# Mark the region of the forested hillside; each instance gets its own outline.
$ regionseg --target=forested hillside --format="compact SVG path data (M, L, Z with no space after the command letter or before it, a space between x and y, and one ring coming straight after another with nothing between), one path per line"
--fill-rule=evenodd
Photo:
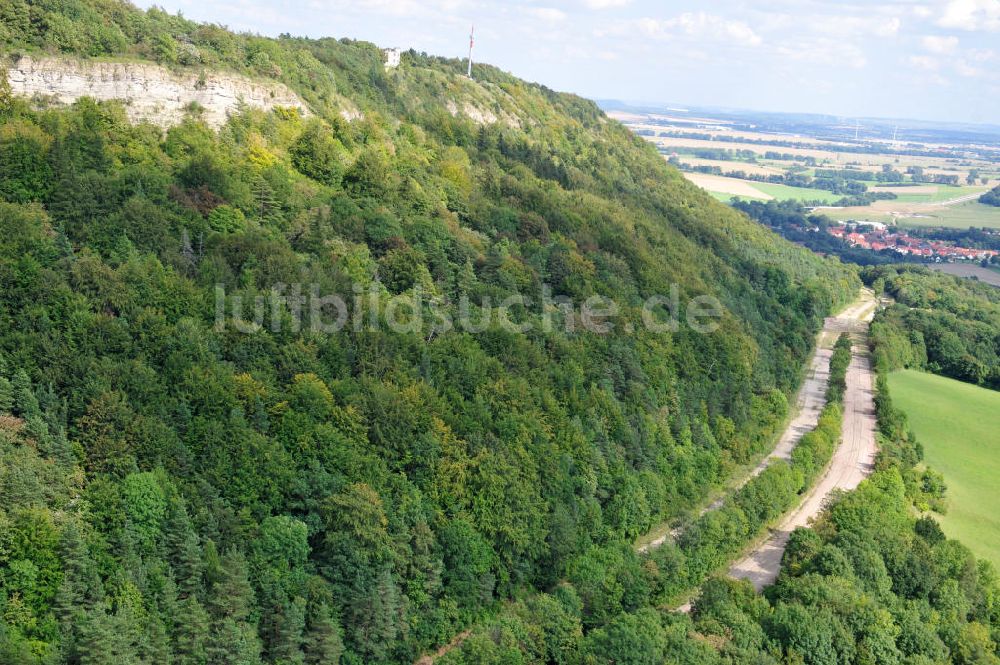
M872 334L884 362L889 370L905 368L922 369L993 389L1000 389L1000 290L993 286L919 268L895 266L865 270L864 279L894 299L897 304L883 312L872 326Z
M857 290L854 272L783 241L690 185L652 149L586 101L479 66L474 82L461 77L462 63L407 52L399 69L385 71L378 48L360 42L247 37L111 0L11 0L0 4L0 40L9 59L23 53L145 59L180 68L219 68L283 81L309 103L313 113L244 111L216 133L199 120L199 109L171 130L128 123L121 104L82 100L70 108L0 95L0 663L406 663L517 597L549 602L539 593L598 583L588 561L618 554L650 526L696 506L738 466L763 453L781 423L822 317ZM480 332L438 329L430 321L400 333L376 322L325 334L280 314L251 335L216 323L217 291L252 302L295 284L345 296L354 316L401 294L420 294L457 319L461 302L526 297L513 314L531 330L518 334L494 320ZM680 302L701 294L719 298L725 310L718 332L654 332L642 325L642 304L677 285ZM577 306L594 294L615 300L622 312L607 333L544 325L543 286Z
M854 491L833 495L823 514L809 529L796 528L784 550L779 580L758 596L749 582L715 577L702 586L688 613L673 611L664 593L678 577L687 574L690 560L665 547L643 557L630 548L595 548L579 559L568 580L543 594L508 604L497 618L484 624L438 661L440 665L491 663L678 664L687 665L783 664L844 665L943 663L997 665L1000 630L1000 585L993 565L977 559L962 543L946 538L932 511L944 509L946 488L941 475L922 463L922 447L910 431L907 416L892 403L887 381L894 340L879 334L872 337L877 377L875 400L879 449L874 474ZM705 530L706 542L728 543L739 526L758 518L776 492L763 492L753 501L737 500L724 509L730 514ZM831 389L835 398L846 359L834 356Z

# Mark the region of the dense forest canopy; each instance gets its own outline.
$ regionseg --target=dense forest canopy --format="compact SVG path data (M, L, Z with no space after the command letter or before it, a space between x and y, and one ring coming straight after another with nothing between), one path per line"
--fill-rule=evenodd
M960 543L946 538L930 511L943 511L945 486L941 475L921 464L922 448L910 432L906 416L894 406L885 377L889 367L879 336L872 339L878 375L876 399L879 451L874 475L853 492L836 494L812 528L794 530L784 551L780 578L759 597L748 582L715 577L701 587L689 614L665 611L661 591L685 570L686 560L662 548L643 558L630 549L589 552L578 566L585 572L545 594L508 605L497 619L486 624L440 661L452 665L479 663L673 663L705 665L804 663L808 665L954 663L996 665L1000 618L1000 588L995 570L987 562L979 561ZM764 493L759 500L732 505L707 535L724 544L739 516L752 520L774 494ZM834 352L831 399L839 392L843 362Z
M690 185L651 149L588 102L479 65L474 82L461 77L461 63L409 52L398 70L385 71L379 49L361 42L247 36L110 0L11 0L0 5L0 42L9 58L25 52L153 60L177 68L220 68L283 81L307 101L315 115L245 109L217 133L200 121L197 107L179 127L130 126L120 103L82 100L70 107L0 95L0 661L20 663L250 663L407 662L513 599L590 582L586 557L616 557L645 529L695 506L737 466L764 452L779 427L822 318L857 288L854 272L783 241ZM215 327L216 287L251 303L278 284L315 285L325 293L374 292L377 301L420 291L453 313L461 299L529 297L515 316L534 325L523 335L494 324L479 333L363 326L325 335L281 321L253 334ZM675 286L683 299L711 294L726 310L717 333L654 332L641 325L641 305ZM600 294L620 305L618 325L605 334L542 325L541 286L575 304ZM498 121L478 124L448 104L489 111Z
M967 382L1000 390L1000 290L990 285L916 267L889 266L867 269L863 274L865 281L894 298L895 304L879 315L871 330L883 361L889 369L913 368L922 369Z

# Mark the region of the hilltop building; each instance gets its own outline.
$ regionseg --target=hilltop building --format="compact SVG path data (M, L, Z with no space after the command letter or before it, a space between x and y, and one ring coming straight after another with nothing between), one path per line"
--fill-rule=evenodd
M401 56L401 48L384 48L383 52L385 56L385 68L388 69L399 67Z

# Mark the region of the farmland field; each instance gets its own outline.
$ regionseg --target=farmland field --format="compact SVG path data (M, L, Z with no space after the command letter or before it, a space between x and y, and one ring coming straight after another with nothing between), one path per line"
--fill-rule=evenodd
M1000 229L1000 207L989 206L973 201L951 206L931 204L907 203L896 201L879 201L868 207L860 207L822 210L823 213L833 218L842 220L859 219L889 223L896 223L902 227L943 227L965 229L972 227L982 227Z
M786 185L769 183L758 183L754 182L754 187L775 199L784 200L789 199L809 201L817 200L830 203L840 200L842 196L826 190L810 188L791 187Z
M941 264L929 264L931 269L961 277L974 278L1000 288L1000 269L996 268L986 268L979 265L943 263Z
M922 185L911 187L873 187L872 191L891 191L897 195L895 201L905 203L940 203L974 194L981 194L990 188L983 186L959 186L937 185Z
M727 201L734 196L746 198L763 199L769 200L773 197L755 188L755 184L750 181L714 175L695 173L684 173L685 177L692 182L715 196Z
M688 155L679 155L679 161L692 167L704 166L717 167L723 172L736 171L742 171L747 174L764 175L780 175L784 173L784 169L762 163L752 163L740 161L729 161L706 159L699 158Z
M721 177L721 173L742 171L748 176L793 177L806 184L815 177L861 182L872 192L892 192L897 198L849 208L825 208L820 212L840 221L864 220L895 224L901 227L1000 228L1000 208L978 204L978 195L999 184L1000 139L978 143L959 133L931 132L902 123L823 121L798 118L788 123L741 113L716 115L707 109L697 112L673 107L668 113L613 111L609 115L620 120L658 148L663 157L677 164L687 177L722 202L729 202L734 196L745 200L793 200L831 205L844 197L816 188L797 188L748 179ZM699 173L696 169L718 168L720 174Z
M947 515L940 519L945 533L950 537L960 539L979 556L1000 565L1000 485L996 481L1000 473L1000 392L986 389L930 374L908 370L894 373L888 378L894 403L907 413L913 430L924 447L927 464L943 474L948 487L949 507Z
M706 190L720 200L728 201L731 197L736 196L744 198L766 200L776 199L783 200L821 201L831 203L838 200L842 197L825 190L793 187L780 184L766 183L727 177L694 173L684 173L685 177Z

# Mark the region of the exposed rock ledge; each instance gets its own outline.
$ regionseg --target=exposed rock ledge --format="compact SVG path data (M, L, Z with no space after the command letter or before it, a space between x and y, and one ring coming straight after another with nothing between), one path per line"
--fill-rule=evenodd
M7 70L13 94L30 97L41 95L68 104L82 97L90 97L100 100L124 100L129 118L134 122L145 120L167 128L181 122L189 105L194 101L205 109L203 119L213 127L220 127L241 102L252 107L270 110L276 107L293 107L308 115L307 106L295 93L280 83L261 83L244 76L226 73L178 74L156 64L100 61L80 61L58 58L35 58L24 56Z

